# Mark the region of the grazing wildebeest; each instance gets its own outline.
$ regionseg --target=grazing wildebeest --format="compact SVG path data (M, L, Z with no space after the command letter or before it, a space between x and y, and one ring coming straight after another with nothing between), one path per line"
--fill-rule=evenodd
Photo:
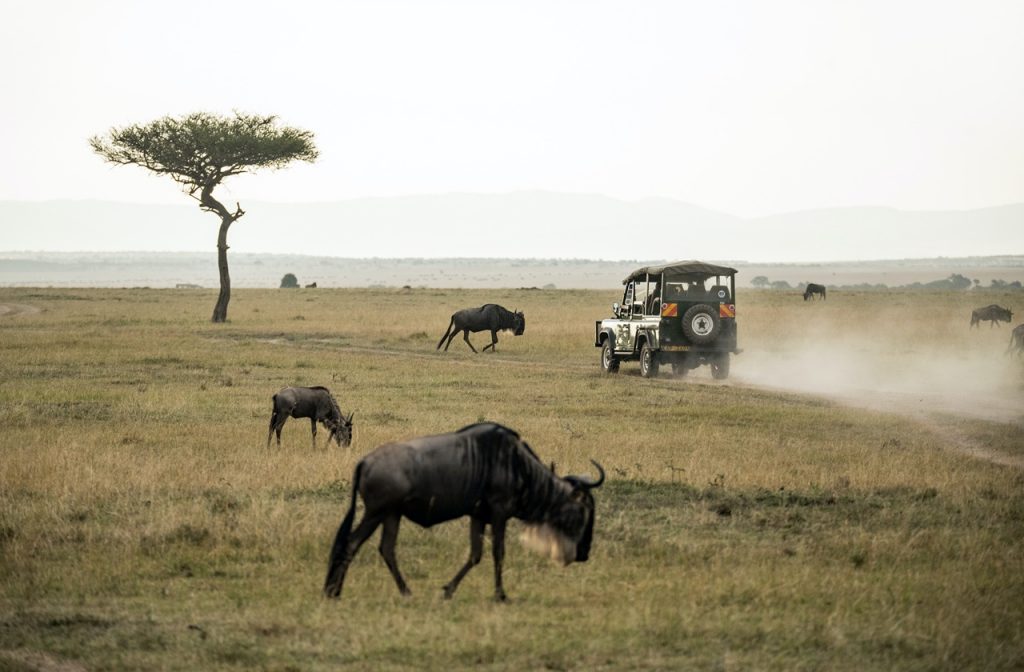
M470 557L444 589L444 598L451 598L463 577L481 560L485 525L491 525L496 600L505 600L502 577L506 523L510 517L526 522L530 531L543 540L550 555L564 564L587 561L592 541L595 507L591 491L604 483L604 469L592 460L600 475L597 481L578 476L559 477L545 465L516 432L499 424L486 422L470 425L455 432L382 445L359 461L354 470L350 507L338 530L332 548L323 591L327 597L339 597L349 564L360 547L379 525L383 525L379 550L402 595L411 594L396 562L395 547L402 516L425 528L464 516L470 516ZM358 493L365 502L361 522L352 530Z
M1011 322L1012 318L1012 312L1007 308L1003 308L996 304L991 305L972 311L970 326L972 328L980 324L980 321L990 321L990 328L996 325L999 321Z
M288 417L301 418L309 418L311 422L313 447L315 448L318 421L323 423L330 432L328 443L333 439L339 446L346 447L351 444L352 432L352 420L355 413L350 413L347 417L343 415L337 403L326 387L285 387L272 397L273 407L268 434L267 447L269 448L272 434L276 432L278 447L281 442L281 430Z
M1011 333L1011 337L1009 346L1005 354L1009 354L1016 348L1018 357L1024 353L1024 323L1016 326Z
M474 353L478 352L469 340L469 332L491 331L492 342L483 348L483 352L489 348L493 349L498 341L497 334L498 330L512 330L516 336L522 335L525 329L525 318L523 312L509 311L498 304L486 304L480 307L461 310L453 314L447 330L440 340L436 349L440 349L443 342L447 351L451 341L460 331L464 333L464 339Z
M803 297L805 301L811 298L815 294L819 294L823 300L826 299L826 288L824 285L813 283L808 283L805 290Z

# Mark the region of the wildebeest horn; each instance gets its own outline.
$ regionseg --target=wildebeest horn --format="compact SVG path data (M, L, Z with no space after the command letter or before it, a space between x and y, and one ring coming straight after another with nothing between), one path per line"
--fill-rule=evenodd
M591 463L596 467L600 475L599 479L597 481L593 481L587 477L575 476L569 476L565 479L575 486L587 489L591 489L599 487L605 482L605 472L603 468L599 463L592 459L591 458Z

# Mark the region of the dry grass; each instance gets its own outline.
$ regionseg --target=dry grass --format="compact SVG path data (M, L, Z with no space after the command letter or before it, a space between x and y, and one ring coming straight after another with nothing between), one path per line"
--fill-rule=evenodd
M1009 330L967 330L970 308L1013 297L940 294L831 294L827 302L807 305L796 296L746 291L740 298L741 346L731 381L718 383L702 372L686 380L642 380L630 363L611 378L600 375L592 325L618 296L611 291L247 290L234 292L229 325L208 324L213 291L1 289L0 302L38 306L43 312L0 319L0 668L31 669L33 659L75 662L89 669L673 669L1013 669L1024 665L1024 476L1014 462L1024 457L1020 400L1023 363L1002 356ZM562 569L522 549L512 533L505 582L512 603L493 605L489 558L467 578L453 602L442 601L440 589L469 553L465 522L424 531L405 523L397 551L415 596L403 601L370 542L357 557L342 602L324 602L319 595L330 541L343 512L352 468L359 456L386 441L451 429L484 418L510 424L562 472L587 472L591 456L605 464L610 480L600 492L592 561ZM271 393L288 384L323 384L334 390L343 410L356 412L353 449L310 447L307 421L285 424L282 449L265 447ZM451 311L489 301L527 312L526 335L502 334L496 355L474 355L456 338L447 354L434 351Z

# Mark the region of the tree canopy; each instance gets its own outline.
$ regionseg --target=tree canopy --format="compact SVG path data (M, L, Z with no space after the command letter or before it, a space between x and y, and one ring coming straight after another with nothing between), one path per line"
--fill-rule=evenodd
M227 262L227 231L231 224L245 214L239 203L233 212L213 197L212 191L226 178L260 169L280 169L295 160L313 162L319 156L311 132L295 128L278 126L276 116L248 115L235 112L233 117L223 117L198 111L180 118L167 116L148 123L110 129L107 135L98 135L88 139L92 149L107 161L119 165L138 165L156 174L167 175L179 183L189 195L199 201L200 208L217 214L221 220L217 246L221 288L212 318L213 322L225 322L230 296L230 281Z
M167 116L149 123L111 129L107 136L95 136L89 139L90 147L109 162L120 165L137 165L159 174L167 174L193 194L205 188L211 189L228 177L262 168L279 169L296 160L314 162L318 156L311 132L289 127L278 127L275 116L247 115L236 112L233 117L222 117L199 111L180 118Z

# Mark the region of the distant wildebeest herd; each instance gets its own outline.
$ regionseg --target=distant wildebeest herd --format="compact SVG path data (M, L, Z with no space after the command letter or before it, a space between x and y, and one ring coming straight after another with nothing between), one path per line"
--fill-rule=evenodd
M971 315L970 328L978 327L982 321L990 321L990 328L1002 322L1011 323L1013 314L1010 309L996 304L992 304L973 310ZM1019 356L1024 354L1024 322L1012 329L1009 345L1005 353L1009 355L1015 351ZM808 283L802 297L806 301L816 294L820 295L823 300L826 296L826 289L824 285L813 283Z
M596 481L584 476L557 476L553 466L546 466L516 431L499 424L483 421L452 432L381 445L358 461L352 478L350 506L337 531L330 555L323 591L325 596L339 598L349 564L365 540L381 527L380 552L402 595L411 593L399 569L395 551L400 521L404 517L425 528L466 516L470 518L470 554L466 562L444 588L444 598L451 598L463 578L482 558L485 528L491 526L496 600L505 601L502 574L507 520L515 518L526 523L525 542L564 565L588 560L593 537L595 505L591 491L601 486L606 476L601 464L591 460L600 475ZM275 432L279 447L282 427L289 417L310 419L314 449L318 423L325 425L337 446L351 446L354 412L345 415L327 387L287 387L274 394L267 438L268 449ZM477 352L469 340L469 332L491 331L491 343L482 350L495 349L498 331L509 330L521 336L526 328L523 312L510 311L494 303L479 307L453 313L449 326L436 349L462 331L468 347ZM354 527L357 499L362 498L364 511L359 524Z

